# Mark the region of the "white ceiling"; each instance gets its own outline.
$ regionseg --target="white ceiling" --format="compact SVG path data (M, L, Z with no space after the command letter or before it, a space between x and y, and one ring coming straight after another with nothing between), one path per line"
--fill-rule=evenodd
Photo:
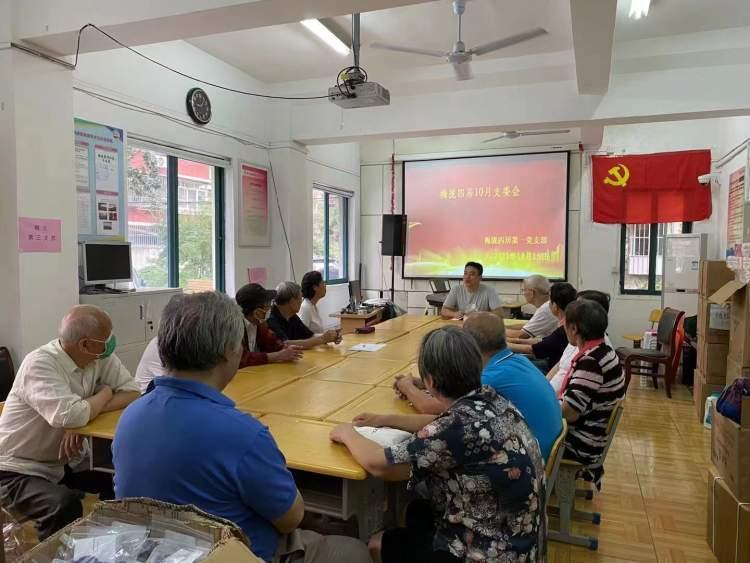
M340 69L351 64L351 57L338 55L298 23L293 23L191 39L194 45L266 83L293 82L317 78L333 78ZM482 74L495 76L494 81L517 83L538 81L539 77L522 73L517 81L512 74L502 79L498 74L509 70L487 61L570 51L572 47L571 17L568 2L564 0L469 0L463 20L463 36L468 48L538 26L545 27L550 35L482 57L475 57L474 66L475 76L481 80ZM372 78L397 75L407 84L410 72L423 73L431 67L441 69L431 78L441 80L440 90L450 86L451 69L440 60L424 56L389 52L368 48L372 41L381 41L449 51L455 39L456 23L449 0L437 1L362 14L362 47L361 62ZM750 26L750 0L653 0L649 17L636 21L628 18L629 0L619 0L615 40L619 43L635 40L734 27ZM349 31L350 17L338 17L335 22L343 29ZM469 82L459 88L486 86ZM562 67L557 64L557 71L564 74Z
M351 64L351 57L336 54L300 24L282 25L204 37L191 40L194 45L267 83L284 82L327 77L333 78L340 69ZM361 63L372 77L406 69L445 64L439 59L372 49L368 46L373 40L450 51L456 38L456 19L453 14L450 0L439 0L417 5L366 13L361 15L362 44ZM572 48L570 13L566 2L554 0L469 0L463 20L463 38L468 48L537 27L544 27L550 32L548 36L477 58L475 62L496 58L504 58L564 51ZM335 20L341 28L350 31L350 17L342 17Z
M628 41L681 34L750 26L750 1L746 0L652 0L651 9L648 17L637 20L630 19L628 15L630 0L619 0L615 41Z

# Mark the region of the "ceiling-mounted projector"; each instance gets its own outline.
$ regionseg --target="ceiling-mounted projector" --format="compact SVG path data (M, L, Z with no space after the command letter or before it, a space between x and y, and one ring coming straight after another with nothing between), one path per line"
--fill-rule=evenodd
M328 89L328 94L329 100L340 107L347 109L381 106L389 105L390 101L389 91L381 85L375 82L363 82L358 84L350 84L348 92L342 92L339 86L333 86Z
M360 14L352 14L352 49L354 60L353 66L343 69L337 76L336 84L328 89L328 100L345 109L385 106L390 104L390 95L388 90L378 83L368 81L367 73L359 64L360 38Z

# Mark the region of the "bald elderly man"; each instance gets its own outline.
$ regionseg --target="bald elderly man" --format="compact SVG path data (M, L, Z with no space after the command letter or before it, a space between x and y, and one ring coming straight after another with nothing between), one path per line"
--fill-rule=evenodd
M40 541L45 539L82 515L81 491L98 494L103 501L114 497L111 475L83 470L86 453L82 439L74 430L87 424L101 413L121 409L139 397L138 386L114 353L116 342L109 316L97 307L82 305L73 308L62 320L58 338L28 354L22 362L0 418L0 503L22 517L35 521Z

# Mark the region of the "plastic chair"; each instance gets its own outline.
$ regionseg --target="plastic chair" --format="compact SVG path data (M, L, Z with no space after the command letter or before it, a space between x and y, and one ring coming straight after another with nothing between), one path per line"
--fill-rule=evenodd
M571 519L591 522L595 525L599 525L601 521L601 514L597 512L582 511L575 508L575 500L578 495L576 489L576 481L579 471L587 469L596 469L602 467L613 440L624 409L622 400L615 405L608 422L606 444L598 461L589 465L584 465L578 462L563 459L559 466L555 486L559 507L548 507L548 513L553 516L559 516L560 525L558 530L549 530L547 536L551 540L586 547L592 550L598 550L598 538L574 535L571 530Z
M657 389L658 366L663 365L665 385L667 397L671 398L671 386L674 381L679 363L679 357L682 341L678 344L676 340L677 331L685 312L669 308L665 308L660 319L657 330L657 350L651 350L636 348L618 348L617 353L620 358L626 379L628 383L633 375L644 375L651 376L655 387ZM642 363L651 364L646 366L640 365Z
M555 483L560 465L564 454L565 448L564 443L568 428L567 422L563 417L562 422L562 429L555 441L550 452L548 459L545 465L546 485L546 499L548 504Z
M623 335L623 338L633 342L633 348L640 348L643 337L643 333L639 334L629 334ZM649 317L649 321L651 324L652 331L654 327L660 321L662 313L662 309L655 309L651 311Z

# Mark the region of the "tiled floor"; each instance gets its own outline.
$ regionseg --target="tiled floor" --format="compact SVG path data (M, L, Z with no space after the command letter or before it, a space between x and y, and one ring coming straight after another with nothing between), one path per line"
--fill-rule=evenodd
M602 492L591 502L577 501L584 509L599 511L602 516L602 525L576 524L576 533L599 536L599 549L595 552L582 548L551 542L549 546L549 563L607 562L712 563L716 561L705 541L707 468L710 456L710 431L699 425L689 390L682 385L673 391L673 399L667 399L663 387L655 391L650 383L636 379L631 384L626 401L624 414L605 466L606 470Z

